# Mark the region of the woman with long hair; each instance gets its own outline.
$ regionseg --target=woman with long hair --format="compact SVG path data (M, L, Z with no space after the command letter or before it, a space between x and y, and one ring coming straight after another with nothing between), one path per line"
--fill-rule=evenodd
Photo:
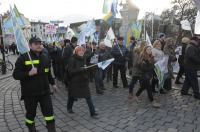
M160 60L163 59L164 55L163 51L161 49L162 46L160 41L158 40L157 40L153 43L152 54L153 58L154 56L154 63L155 63ZM157 91L155 89L156 84L158 88L158 81L157 76L154 70L153 74L153 78L151 82L152 90L152 92L157 93ZM160 94L164 94L165 93L163 89L161 87L160 92Z
M139 60L139 64L141 68L141 72L140 76L141 82L141 86L138 90L136 94L135 99L138 103L139 102L138 97L146 88L147 90L148 97L153 107L158 107L161 105L157 103L153 98L152 91L151 87L150 82L153 76L154 64L154 60L152 54L152 48L149 46L145 46L140 55Z
M134 48L133 62L132 73L132 78L131 82L129 86L129 94L128 98L131 99L133 99L133 93L134 85L138 82L136 81L140 80L140 67L138 67L137 63L138 65L139 56L144 47L147 45L146 42L147 41L142 41L138 46Z
M89 108L90 112L90 116L92 117L97 115L97 112L96 114L95 110L91 97L89 87L89 79L88 70L85 66L84 52L85 52L84 48L81 46L77 46L74 51L74 53L70 59L68 72L69 72L70 77L70 81L68 95L67 109L69 113L74 113L72 109L73 104L76 98L85 98Z

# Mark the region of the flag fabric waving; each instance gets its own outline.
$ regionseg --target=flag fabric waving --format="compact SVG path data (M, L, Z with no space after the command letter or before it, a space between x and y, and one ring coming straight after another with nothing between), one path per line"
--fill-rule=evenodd
M20 27L21 29L24 25L25 27L25 24L16 6L17 5L14 5L13 12L15 13L16 19L18 23L18 24ZM12 22L11 17L11 15L9 15L4 22L3 27L8 30L12 32L13 32Z
M195 34L200 34L200 11L198 11L197 14L195 25Z
M132 24L132 28L133 36L137 39L141 38L140 37L140 36L142 29L142 20L141 23L140 21L138 25L136 21L133 21Z
M114 58L110 58L112 59L109 59L105 61L100 62L98 63L98 67L103 69L104 70L110 63L114 61Z
M108 24L112 21L117 13L117 4L113 2L111 5L111 9L110 13L106 15L103 19L103 21L104 21Z
M104 40L105 45L109 47L112 47L112 42L110 41L114 40L115 36L113 31L111 27L110 27Z
M17 46L18 51L22 54L27 52L31 49L29 49L28 43L24 36L20 27L18 23L18 21L16 17L16 15L11 6L10 4L10 10L11 20L13 28L13 30Z
M147 45L152 47L152 44L149 36L147 32L146 33L146 39Z
M68 26L67 31L65 35L66 40L67 39L70 39L70 41L72 37L75 36L75 32L69 27Z
M131 33L131 29L130 22L126 30L126 33L123 45L127 47L125 48L129 48L130 44Z
M110 5L111 7L112 0L104 0L103 6L103 10L102 13L104 14L108 14L110 10Z

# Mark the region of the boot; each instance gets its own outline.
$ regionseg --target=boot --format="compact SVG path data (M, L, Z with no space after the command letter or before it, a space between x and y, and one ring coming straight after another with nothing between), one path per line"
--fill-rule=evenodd
M151 102L152 106L152 107L156 108L160 107L161 104L157 103L155 100Z
M47 128L48 132L56 132L55 126L55 122L47 122Z
M131 93L129 93L128 97L129 99L133 99L133 94Z
M137 96L133 96L133 99L138 103L142 102L138 99L138 97Z
M27 125L29 132L38 132L35 127L35 124L31 124L33 125Z

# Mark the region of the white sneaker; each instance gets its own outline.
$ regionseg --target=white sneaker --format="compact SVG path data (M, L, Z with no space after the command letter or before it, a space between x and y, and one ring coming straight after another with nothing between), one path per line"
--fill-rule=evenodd
M157 103L155 100L151 102L152 106L153 107L157 108L161 106L161 104Z

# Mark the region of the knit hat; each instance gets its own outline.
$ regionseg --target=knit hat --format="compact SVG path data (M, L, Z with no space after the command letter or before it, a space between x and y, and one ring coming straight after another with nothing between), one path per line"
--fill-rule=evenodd
M84 51L84 48L82 46L79 46L75 47L75 51L74 49L75 53L78 53L80 51Z
M160 33L159 36L159 38L161 38L166 35L164 33Z
M191 40L189 38L185 37L183 38L182 39L182 43L186 44Z

